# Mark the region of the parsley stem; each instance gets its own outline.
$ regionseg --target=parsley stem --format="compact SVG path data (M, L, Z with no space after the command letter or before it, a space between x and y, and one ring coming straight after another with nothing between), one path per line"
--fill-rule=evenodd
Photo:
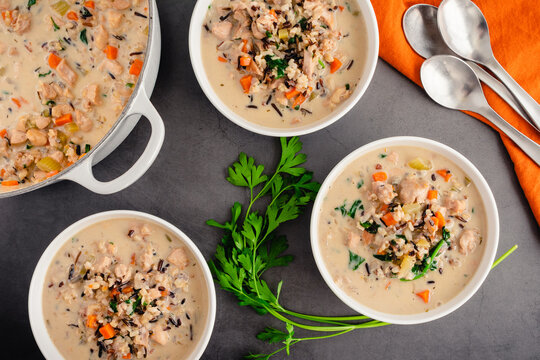
M495 261L491 267L491 269L493 269L504 260L518 248L518 245L516 244L507 251Z
M347 329L354 330L352 329L368 328L389 325L388 323L382 322L375 320L359 324L355 324L335 326L314 326L302 324L298 323L287 318L272 309L266 308L273 316L280 320L284 322L303 329L307 330L325 332L336 332L343 331Z
M332 317L309 315L298 313L285 309L284 308L282 312L295 317L304 319L308 320L324 322L327 321L353 321L364 320L369 319L369 317L362 315L354 316Z

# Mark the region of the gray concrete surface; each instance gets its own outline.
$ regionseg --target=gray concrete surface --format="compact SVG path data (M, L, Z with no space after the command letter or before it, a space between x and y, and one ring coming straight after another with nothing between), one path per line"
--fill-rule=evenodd
M516 179L511 162L497 134L473 118L437 106L417 87L385 63L379 60L375 77L365 96L348 115L329 128L301 138L309 160L307 164L320 182L341 158L363 144L384 137L398 135L417 135L437 140L453 147L469 158L482 172L493 190L501 216L500 254L516 243L520 246L516 253L494 270L477 294L459 310L440 320L417 326L395 326L353 332L337 338L296 345L289 359L540 359L540 276L540 232ZM34 266L51 240L67 226L85 216L110 209L134 209L157 215L177 225L198 244L205 256L210 257L218 240L218 233L203 223L208 218L225 219L234 200L243 199L246 194L224 181L226 167L243 150L265 164L275 161L279 150L277 140L249 133L225 119L215 110L199 88L191 69L187 47L188 24L194 1L170 1L159 1L164 45L160 75L152 100L165 120L167 133L164 146L155 164L145 176L125 191L109 196L98 196L70 182L60 183L23 196L0 201L0 250L0 283L2 287L2 359L40 359L41 355L32 337L27 314L27 292ZM324 283L315 266L309 244L309 214L304 214L296 221L283 227L282 233L287 234L295 260L289 267L267 273L271 285L283 278L282 302L289 308L315 314L352 314L350 310L337 299ZM239 307L231 294L218 290L218 312L215 331L203 359L237 359L248 352L269 351L275 347L264 345L254 335L268 325L279 326L272 318L259 316L249 309ZM111 178L125 169L141 153L148 135L149 126L143 121L120 148L95 169L101 179Z

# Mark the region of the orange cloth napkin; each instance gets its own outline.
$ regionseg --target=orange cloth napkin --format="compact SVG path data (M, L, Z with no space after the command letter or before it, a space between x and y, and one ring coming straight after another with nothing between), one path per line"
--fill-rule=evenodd
M488 22L492 47L496 58L512 77L538 102L540 98L540 30L540 8L536 1L524 0L474 0L475 4L481 9ZM380 36L380 57L421 87L420 70L423 59L411 49L405 37L402 27L403 14L410 6L420 3L425 3L438 6L441 0L371 0L377 17ZM501 133L502 140L513 162L518 179L538 223L540 224L540 168L509 139ZM493 108L506 120L523 133L540 144L540 137L536 131L488 87L484 86L486 98ZM492 126L487 120L478 115L466 112L489 125Z

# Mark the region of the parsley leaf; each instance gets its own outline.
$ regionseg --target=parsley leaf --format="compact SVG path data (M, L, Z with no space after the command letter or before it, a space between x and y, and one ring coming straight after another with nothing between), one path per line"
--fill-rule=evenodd
M80 39L84 44L88 45L87 33L87 29L86 28L82 30L81 29L80 35Z
M279 343L284 344L280 349L270 354L251 354L245 357L251 359L268 359L281 351L290 352L290 347L298 342L314 338L295 338L294 326L309 330L333 332L337 335L358 328L373 326L382 326L386 324L376 321L370 321L369 325L362 325L366 318L362 316L341 318L308 315L289 311L279 303L279 298L283 283L279 280L275 292L263 278L266 271L272 268L286 266L294 259L285 253L289 247L286 237L277 233L280 225L297 218L315 197L321 185L313 180L313 174L302 167L306 160L306 155L300 153L303 145L296 136L290 139L280 138L281 156L275 168L270 171L244 153L240 153L237 160L228 169L227 181L233 185L245 188L249 199L244 206L236 201L231 208L230 218L224 222L208 220L207 225L220 229L222 236L213 257L208 263L217 284L224 290L236 295L239 305L250 307L261 315L270 314L284 323L286 331L268 327L257 335L258 339L271 343ZM353 253L352 265L355 269L366 260ZM286 317L293 317L323 325L306 325L291 321ZM359 200L346 212L354 217L355 212L362 206ZM344 321L362 321L352 327ZM284 60L267 59L268 63ZM263 207L253 208L260 203L264 203Z
M29 11L31 7L36 4L36 0L28 0L27 7L27 8Z
M353 271L357 270L360 265L365 262L365 258L362 257L354 253L349 250L349 269L353 270Z
M265 60L269 69L272 70L272 69L276 69L277 73L276 79L278 79L284 76L285 74L285 70L288 66L287 62L283 59L279 58L274 59L273 60L272 55L265 55Z

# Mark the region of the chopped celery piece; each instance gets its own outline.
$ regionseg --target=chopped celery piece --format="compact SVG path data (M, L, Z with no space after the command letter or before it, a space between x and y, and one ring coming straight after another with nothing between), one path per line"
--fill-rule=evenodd
M416 170L430 170L432 167L431 162L428 160L419 157L410 161L408 164L410 167Z
M288 39L288 30L286 29L280 29L278 32L278 36L280 40L287 41Z
M69 10L70 6L66 1L62 0L61 0L57 2L51 5L51 6L60 16L64 16L67 12Z
M70 131L68 132L74 133L78 131L79 129L78 125L74 122L70 122L72 123L69 123L64 126L65 130Z
M417 213L421 211L423 206L418 203L412 203L410 204L406 204L402 206L402 209L404 213L409 214Z
M36 165L39 169L45 172L47 172L56 171L61 169L61 165L55 160L50 157L45 157L38 161Z

